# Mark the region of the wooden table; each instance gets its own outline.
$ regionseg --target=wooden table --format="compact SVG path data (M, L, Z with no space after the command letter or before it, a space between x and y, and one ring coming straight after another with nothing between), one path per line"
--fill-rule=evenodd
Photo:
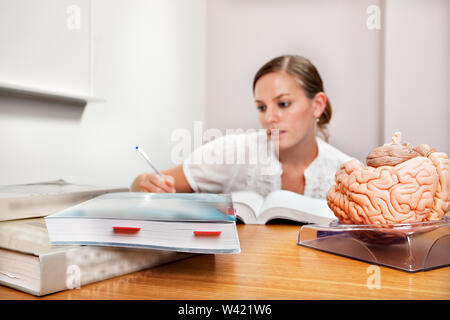
M300 226L290 224L248 225L239 224L238 229L242 250L241 254L200 255L180 261L85 286L80 288L57 293L40 298L9 288L0 286L0 299L188 299L216 299L220 300L237 299L273 299L408 299L450 299L450 267L415 273L409 273L385 267L379 267L380 274L379 290L367 285L369 277L374 276L370 264L296 245Z

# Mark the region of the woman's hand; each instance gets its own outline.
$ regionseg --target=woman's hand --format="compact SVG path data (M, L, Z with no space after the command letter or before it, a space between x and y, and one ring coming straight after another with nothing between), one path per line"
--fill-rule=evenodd
M145 173L138 176L133 182L131 186L131 192L141 192L164 193L176 193L175 186L175 180L173 176L165 175L162 177L155 173Z

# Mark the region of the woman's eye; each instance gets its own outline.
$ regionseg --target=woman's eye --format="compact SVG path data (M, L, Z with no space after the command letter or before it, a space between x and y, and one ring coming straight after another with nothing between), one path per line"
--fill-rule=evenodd
M290 104L290 102L286 101L281 101L283 102L279 102L278 105L281 107L288 107Z
M266 106L264 105L259 105L261 106L257 106L257 109L261 112L262 112L266 110Z

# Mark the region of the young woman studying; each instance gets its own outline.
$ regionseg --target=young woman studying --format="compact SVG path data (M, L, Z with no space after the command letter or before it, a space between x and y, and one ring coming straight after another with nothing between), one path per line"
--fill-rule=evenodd
M182 164L162 172L163 177L155 173L143 173L132 182L131 191L138 192L181 192L229 193L233 191L248 190L255 191L265 196L272 191L284 189L315 198L325 198L327 192L334 182L334 175L343 163L352 160L349 156L333 147L316 135L318 129L327 141L328 137L326 126L330 121L332 113L331 105L324 91L322 80L315 66L307 59L300 56L284 55L267 62L256 74L253 83L253 90L259 122L264 131L243 134L227 135L207 143L196 149ZM249 161L249 148L261 142L261 135L264 135L270 150L268 160L256 163ZM206 153L212 154L221 153L228 159L244 159L245 161L206 163L194 161Z

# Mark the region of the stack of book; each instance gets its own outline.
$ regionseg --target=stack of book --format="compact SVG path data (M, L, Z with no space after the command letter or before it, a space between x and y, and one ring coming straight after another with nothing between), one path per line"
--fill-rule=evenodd
M103 188L73 184L60 180L41 183L0 187L0 284L39 296L69 289L79 288L83 285L190 257L198 253L239 253L240 249L235 223L235 218L230 195L196 194L157 194L131 193L125 188Z
M55 246L50 244L47 229L43 218L6 221L0 223L0 284L8 286L37 296L44 295L68 289L77 289L84 285L156 266L187 257L188 254L167 251L108 247L85 246L79 245Z

